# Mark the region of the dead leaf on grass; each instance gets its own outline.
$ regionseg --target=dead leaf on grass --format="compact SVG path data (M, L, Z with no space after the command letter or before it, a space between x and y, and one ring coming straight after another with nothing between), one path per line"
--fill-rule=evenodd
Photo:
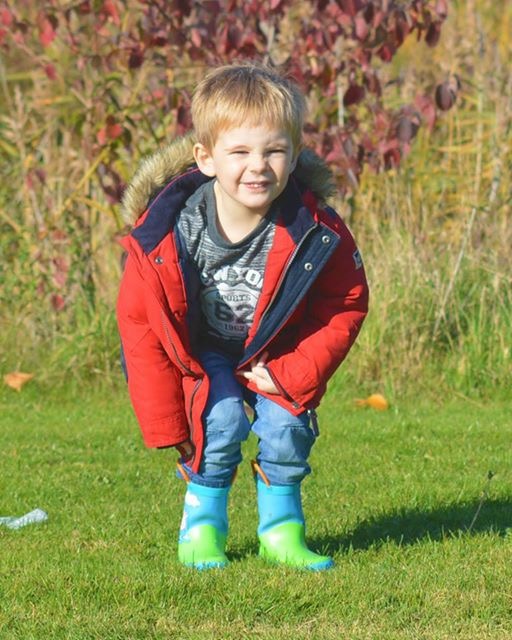
M355 400L356 406L362 407L367 406L376 410L383 411L389 409L389 403L385 397L381 394L376 393L371 395L364 399L359 399Z
M17 372L12 372L4 375L4 380L5 384L16 391L20 392L23 386L30 380L34 377L34 374L29 373Z

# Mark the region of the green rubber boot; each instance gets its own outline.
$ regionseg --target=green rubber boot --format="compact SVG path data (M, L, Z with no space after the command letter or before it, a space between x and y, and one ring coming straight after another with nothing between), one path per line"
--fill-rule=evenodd
M260 544L259 555L269 561L314 571L322 571L330 568L335 565L331 557L316 554L307 547L305 539L305 526L301 503L300 490L300 484L280 486L276 485L268 486L257 477L257 485L259 520L258 533Z
M227 498L230 487L220 488L208 487L188 482L178 546L178 559L183 564L200 570L227 566L228 560L225 554L225 550L228 527L227 516Z

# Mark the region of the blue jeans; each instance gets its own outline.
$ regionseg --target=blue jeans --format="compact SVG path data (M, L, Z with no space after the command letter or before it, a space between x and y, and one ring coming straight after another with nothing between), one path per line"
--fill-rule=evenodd
M193 482L210 487L225 487L230 485L236 469L242 459L241 446L251 431L258 437L258 463L272 485L286 485L299 483L311 470L307 462L315 437L309 425L310 420L307 411L295 416L268 398L249 391L238 381L234 373L234 363L226 356L213 352L206 352L201 355L201 362L210 379L210 392L204 416L205 432L205 443L202 462L198 474L185 465L188 474ZM244 401L255 411L252 425L246 413Z

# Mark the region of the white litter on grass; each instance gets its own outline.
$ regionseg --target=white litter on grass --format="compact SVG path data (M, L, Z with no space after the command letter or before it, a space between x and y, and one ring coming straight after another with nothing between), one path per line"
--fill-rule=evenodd
M38 508L20 517L9 516L5 517L0 517L0 525L4 525L10 529L16 530L28 525L41 523L48 520L48 514L43 510Z

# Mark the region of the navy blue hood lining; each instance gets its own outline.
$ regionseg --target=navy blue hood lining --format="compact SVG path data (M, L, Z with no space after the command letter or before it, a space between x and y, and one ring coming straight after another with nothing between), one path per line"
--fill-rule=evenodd
M191 195L203 184L212 179L202 174L199 169L195 168L170 181L155 198L150 204L147 216L143 223L132 231L132 237L137 240L145 254L149 254L174 227L178 215ZM281 211L281 219L277 224L283 224L287 229L293 241L297 243L311 225L311 217L297 214L305 213L306 209L303 204L299 183L291 176L288 184L276 203Z
M188 199L197 188L207 181L211 179L203 174L197 169L193 169L188 172L170 181L156 197L149 207L149 211L144 222L132 231L132 235L139 243L145 254L149 254L173 228L177 217Z

